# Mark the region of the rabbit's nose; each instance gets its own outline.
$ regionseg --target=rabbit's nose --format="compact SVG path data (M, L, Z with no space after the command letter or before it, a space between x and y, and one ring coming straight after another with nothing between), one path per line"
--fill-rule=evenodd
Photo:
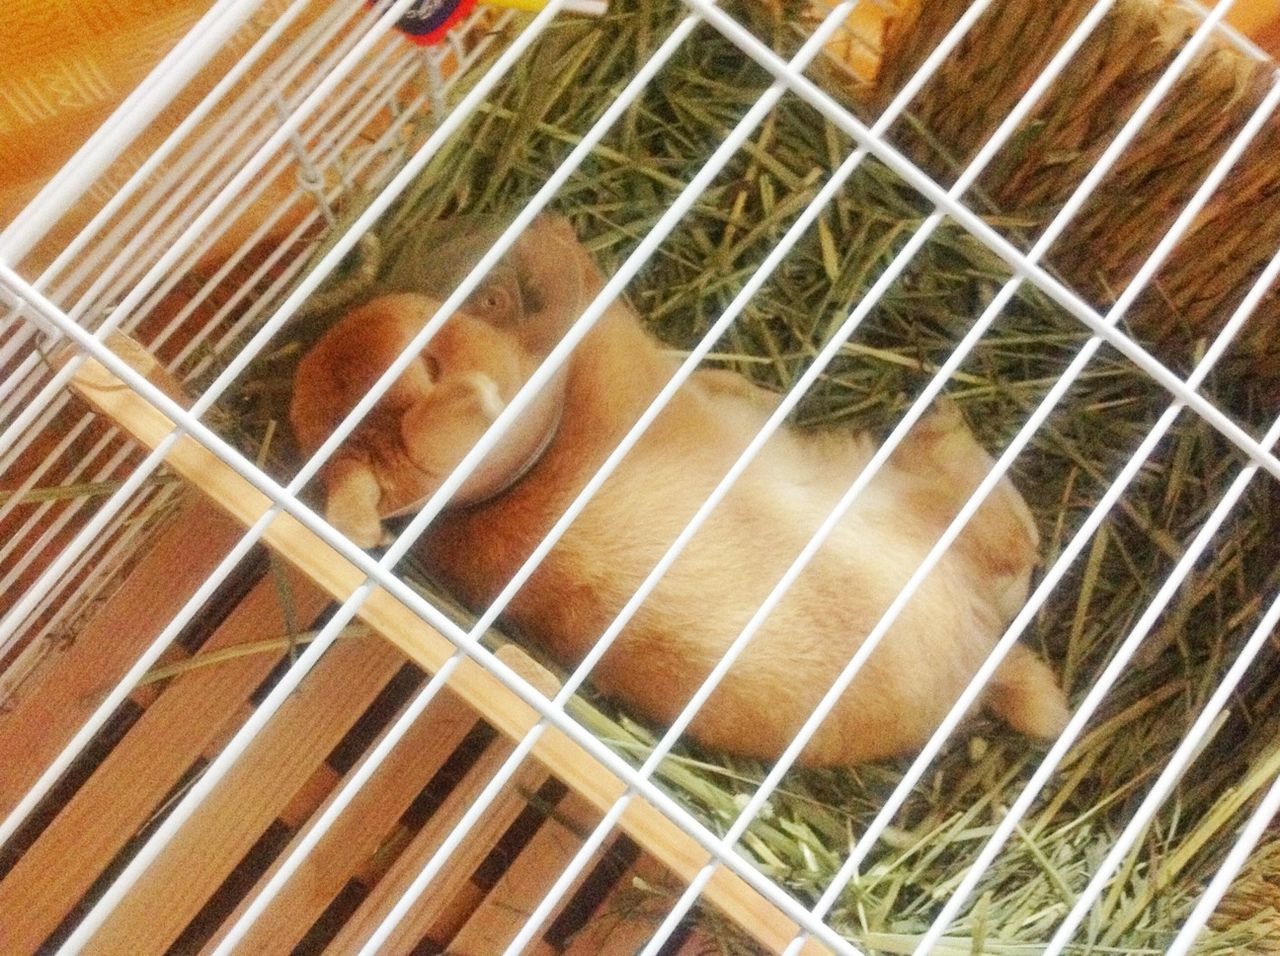
M424 353L423 357L423 362L428 379L434 384L438 382L441 374L441 367L439 359L434 354Z

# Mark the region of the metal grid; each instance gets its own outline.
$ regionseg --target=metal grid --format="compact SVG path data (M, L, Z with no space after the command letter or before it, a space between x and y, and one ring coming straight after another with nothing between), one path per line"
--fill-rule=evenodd
M183 309L146 342L157 350L214 294L225 290L225 301L166 363L175 370L199 349L207 352L189 372L197 376L262 314L307 264L297 245L320 222L332 222L331 204L357 184L374 189L393 173L409 143L405 121L428 110L431 98L445 95L461 73L437 85L421 76L440 54L413 55L392 38L383 39L367 58L349 52L361 35L359 13L335 7L281 51L273 46L308 3L298 0L283 10L237 64L178 126L34 282L57 299L71 301L67 316L104 330L131 331L210 247L216 232L204 235L174 210L207 208L221 194L220 214L233 221L258 203L267 184L295 167L342 165L341 179L320 189L299 174L295 198L312 206L282 238L276 250L244 278L232 274L254 245L280 229L288 205L276 205ZM83 548L73 544L60 557L76 561L60 575L46 574L23 594L25 614L11 613L0 627L0 653L12 646L20 629L41 620L39 634L25 637L28 660L6 676L24 673L47 648L46 638L66 630L59 609L75 609L115 565L102 549L115 538L121 551L140 530L128 524L150 501L141 495L111 502L99 513ZM32 324L19 323L10 330L0 360L26 354L0 387L5 428L0 438L0 469L8 469L67 405L66 375L47 375ZM0 549L0 563L20 554L6 569L4 591L42 556L60 529L77 519L83 503L74 502L48 522L49 505L34 512ZM62 484L79 482L108 450L114 453L88 475L95 482L117 475L129 447L112 428L69 470ZM2 522L93 421L84 414L0 508ZM296 130L307 117L296 112L290 126L280 129L279 112L304 95L311 95L312 109L323 103L309 124L318 142L308 148ZM402 118L368 143L357 144L371 113L388 109ZM34 240L22 231L22 217L6 233L6 247L17 262ZM174 269L152 268L143 282L144 267L173 241L182 258ZM248 189L227 185L232 173L250 163L267 169ZM111 160L94 152L84 159L80 188ZM57 179L42 196L51 218L71 201L56 194ZM484 37L461 58L464 67L481 56L493 39ZM263 58L270 66L242 89L236 85ZM127 102L117 115L134 124L144 109ZM324 77L342 85L337 94L314 91ZM477 29L478 15L455 34L458 39ZM251 296L263 276L271 278L267 288ZM127 129L113 145L116 153L126 144ZM283 136L295 150L278 150ZM347 73L333 72L343 56ZM172 488L148 493L169 496ZM97 573L80 574L93 564Z
M306 5L296 0L47 270L30 281L15 266L64 210L85 194L129 140L234 31L257 4L221 2L0 238L0 283L19 303L3 344L4 359L24 356L0 389L7 425L0 442L7 468L66 404L65 386L78 361L52 374L43 366L35 346L70 340L166 413L179 427L175 433L128 471L127 480L86 520L76 505L42 525L39 512L4 547L0 560L21 549L3 584L8 587L54 542L59 529L77 521L78 531L10 607L0 624L0 647L23 635L30 653L96 588L141 530L129 521L151 499L173 489L145 485L182 433L204 444L275 503L248 531L0 827L6 840L279 513L290 513L368 575L82 921L62 950L74 952L86 942L379 586L403 602L458 645L239 920L216 952L227 954L277 893L466 656L476 658L542 715L362 950L376 953L551 725L568 734L630 785L606 815L508 950L520 952L583 869L636 794L656 804L712 854L644 951L658 953L719 865L738 874L803 928L787 952L797 952L808 936L838 952L857 952L823 920L832 905L1019 636L1180 414L1189 409L1214 427L1249 459L959 884L917 950L929 952L961 907L1259 470L1280 478L1279 419L1260 441L1249 434L1197 389L1280 273L1280 249L1185 381L1134 340L1119 325L1130 307L1280 102L1280 83L1272 88L1114 305L1102 315L1039 264L1219 24L1231 0L1222 1L1206 18L1036 243L1025 253L1000 236L962 200L984 169L1063 70L1113 4L1101 0L949 189L939 185L885 140L885 133L987 9L977 0L870 127L855 117L804 73L855 3L837 4L791 60L784 60L710 0L688 0L689 13L331 438L285 487L225 442L201 419L223 392L411 182L565 4L554 0L525 26L448 111L436 53L411 54L388 30L412 0L399 0L376 17L336 5L293 44L277 45L290 18ZM453 311L469 296L696 27L707 23L776 77L439 491L376 562L338 534L296 497ZM789 896L735 853L735 846L822 720L946 549L1037 431L1094 353L1106 342L1170 393L1170 405L1056 561L885 805L851 849L839 876L811 910ZM565 705L715 506L944 219L960 224L1008 264L1011 275L639 769L618 758L565 713ZM467 632L391 571L779 100L792 94L858 143L500 596ZM843 515L1025 282L1062 306L1095 334L998 460L724 836L713 835L650 778L701 705ZM935 205L556 696L547 700L490 653L478 641L654 419L848 178L870 155L894 171ZM323 221L334 230L332 243L307 274L305 255L294 255L251 303L248 292L277 262L263 264L170 363L174 368L208 337L222 354L245 328L257 328L247 346L221 357L224 367L190 410L180 407L119 360L102 343L112 329L131 330L202 255L219 223L234 220L257 200L271 177L296 166L300 172L296 194L311 210L279 248L282 259ZM1061 953L1126 853L1186 768L1257 652L1280 621L1280 601L1272 604L1210 702L1066 917L1045 952ZM1184 953L1280 803L1273 785L1169 952ZM118 474L135 449L113 431L103 435L63 482L101 481ZM339 225L330 206L356 182L381 189L352 222ZM389 107L394 119L373 144L356 147L366 116ZM469 51L459 43L455 78L476 62L493 35L485 35ZM407 119L431 113L434 122L416 143L407 142ZM32 488L81 431L74 431L27 480ZM278 223L269 215L236 255L242 256ZM233 281L234 255L202 292ZM347 163L342 182L327 186L318 170ZM178 317L147 344L159 348L190 313ZM240 87L257 60L270 54L269 69ZM479 14L458 32L486 34ZM388 146L403 138L401 157Z

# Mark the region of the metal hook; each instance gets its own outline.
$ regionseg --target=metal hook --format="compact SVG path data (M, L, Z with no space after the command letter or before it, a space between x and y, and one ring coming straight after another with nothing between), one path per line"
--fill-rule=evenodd
M439 51L431 48L423 48L421 56L427 78L428 91L431 102L432 112L438 122L440 118L446 115L448 109L444 94L444 80L440 60L441 55Z
M298 162L297 181L301 188L312 195L327 223L331 228L337 224L337 218L325 195L324 187L325 179L323 173L316 165L307 151L303 139L295 127L289 131L288 136L290 144L294 151ZM283 124L289 114L289 109L282 95L276 92L272 105Z

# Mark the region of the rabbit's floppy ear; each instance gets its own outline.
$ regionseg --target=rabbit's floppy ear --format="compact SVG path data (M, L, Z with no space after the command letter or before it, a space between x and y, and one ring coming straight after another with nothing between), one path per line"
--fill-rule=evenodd
M604 279L565 217L546 213L533 221L468 301L463 310L496 323L523 326L522 337L534 351L547 352L603 286ZM377 284L379 293L418 292L440 300L447 298L503 232L508 223L489 217L466 217L422 225L405 241L387 263Z
M399 248L384 267L377 284L379 294L406 292L423 294L443 302L475 266L498 238L508 224L493 217L476 216L440 221L422 225ZM492 268L459 310L496 325L505 326L520 324L525 310L521 285L509 255Z
M470 216L421 224L398 247L385 263L377 284L379 292L419 292L443 302L500 236L507 224L492 217Z
M515 244L509 256L515 267L525 307L525 326L521 334L536 351L547 351L555 345L568 327L579 317L604 284L604 278L586 250L578 240L568 220L556 215L543 215L534 221Z

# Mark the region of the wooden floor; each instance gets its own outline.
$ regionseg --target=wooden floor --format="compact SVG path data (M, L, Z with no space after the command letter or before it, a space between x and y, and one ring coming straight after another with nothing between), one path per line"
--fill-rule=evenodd
M1280 0L1237 0L1226 17L1228 21L1274 58L1280 59Z
M226 659L147 684L135 692L0 859L0 952L49 952L215 755L287 663L288 649L228 656L236 648L312 624L324 614L328 601L308 580L259 556L218 595L180 639L169 666L217 652ZM423 682L423 674L380 637L343 638L330 650L238 764L144 876L93 942L91 953L204 953L220 935ZM240 952L352 953L379 922L512 749L447 691L431 705L259 921ZM193 497L69 650L41 673L15 708L0 718L0 811L7 813L108 690L239 536L238 526ZM524 767L394 934L386 952L476 954L500 953L579 847L599 815L532 762ZM631 953L643 944L673 898L668 875L624 837L613 837L535 939L534 954ZM670 951L703 952L707 939L685 930Z

